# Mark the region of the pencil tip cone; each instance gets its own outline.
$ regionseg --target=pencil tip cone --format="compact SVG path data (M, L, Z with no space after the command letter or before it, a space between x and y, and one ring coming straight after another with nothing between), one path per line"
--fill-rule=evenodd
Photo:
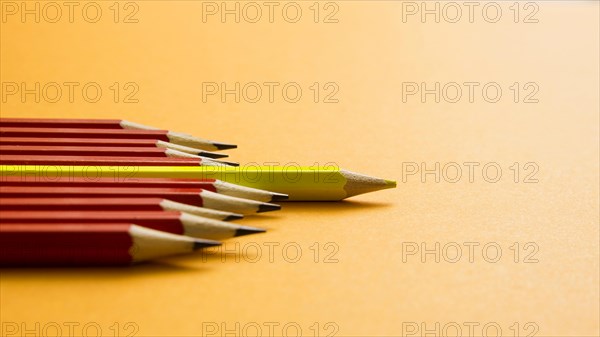
M397 185L396 181L390 180L385 180L386 186L388 188L395 188Z
M221 245L221 242L217 241L207 240L201 239L203 240L195 240L193 245L193 249L196 250L203 248L206 248L210 247L219 246Z
M232 214L223 219L225 221L229 221L236 220L244 218L245 217L241 214Z
M235 237L253 234L266 232L266 230L264 229L252 227L244 227L236 230L235 235Z
M213 159L215 158L200 157L204 162L205 165L216 166L239 166L240 164L236 162L224 161Z
M263 203L259 205L257 213L267 212L271 211L280 210L281 208L281 206L276 204L267 203Z
M203 151L196 154L198 155L198 156L211 158L214 159L225 158L229 156L226 154L217 153L205 151Z
M288 200L289 198L290 197L286 194L272 192L272 196L271 201L279 201Z
M215 142L211 143L218 149L220 150L231 149L237 148L237 145L224 143Z
M236 162L222 161L218 161L221 163L223 163L229 166L233 166L237 167L241 165L240 164Z

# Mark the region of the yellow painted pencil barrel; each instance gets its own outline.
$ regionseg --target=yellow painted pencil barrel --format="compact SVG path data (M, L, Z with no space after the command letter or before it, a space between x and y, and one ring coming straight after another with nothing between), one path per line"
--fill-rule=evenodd
M201 166L197 167L139 166L60 166L42 165L38 166L16 165L0 165L0 178L7 176L19 176L25 179L45 179L50 180L59 177L83 177L91 180L99 178L113 178L119 181L125 181L138 178L174 178L197 179L216 179L244 186L288 194L289 200L298 201L331 201L340 200L360 194L395 187L395 181L372 177L343 170L333 166L321 167L277 166L263 166L249 165L237 167L217 167Z

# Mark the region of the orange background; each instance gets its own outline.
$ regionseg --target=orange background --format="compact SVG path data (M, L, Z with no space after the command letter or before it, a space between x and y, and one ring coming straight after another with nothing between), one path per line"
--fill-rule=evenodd
M75 332L81 334L82 325L95 321L106 335L126 335L135 323L137 336L186 336L209 335L207 328L219 327L215 334L236 333L255 334L256 323L268 337L268 322L276 322L275 335L282 335L282 326L297 324L305 335L376 336L408 334L407 325L425 323L428 329L456 322L467 336L466 322L476 322L475 333L481 335L484 324L497 323L504 335L513 336L516 322L521 337L538 327L537 336L597 336L599 332L599 159L599 7L597 2L537 2L536 23L523 22L536 8L520 4L516 23L512 2L500 2L502 14L497 24L484 21L481 1L470 24L466 6L458 23L449 23L451 11L436 23L432 15L403 17L409 5L394 1L343 1L320 5L316 24L313 2L297 2L303 12L297 24L284 21L279 2L272 24L262 2L263 16L258 23L236 22L230 14L223 23L217 15L204 18L202 1L156 1L120 2L116 24L112 1L96 1L103 12L97 23L86 23L80 12L86 1L77 6L72 24L65 8L58 23L48 23L52 8L35 24L33 16L4 15L1 22L1 117L119 118L240 145L230 158L244 163L293 162L305 165L333 163L350 170L398 181L398 188L362 196L340 203L286 203L280 212L251 217L239 223L267 227L269 233L230 240L225 247L238 252L239 259L217 252L174 258L128 268L50 269L1 269L0 290L1 328L34 329L36 322L53 334L50 322L58 322L66 335L68 322L78 322ZM303 89L300 101L288 104L277 90L271 104L266 89L258 103L210 96L203 103L202 82L233 83L296 82ZM458 103L434 102L433 95L402 98L404 82L433 83L496 82L504 90L498 103L487 103L478 90L470 104L466 89ZM96 82L103 89L99 102L87 103L76 88L74 102L69 102L66 89L57 103L6 94L11 82L44 85L51 82ZM433 255L403 257L403 250L412 242L432 247L458 243L464 254L456 264L445 261L455 255L447 251L436 264ZM462 169L462 177L452 184L449 170L436 184L433 174L402 177L409 162L434 167L456 162ZM480 169L489 162L499 164L503 174L497 183L485 182ZM484 260L481 248L489 242L503 249L499 263ZM135 82L137 103L123 103L127 82ZM537 84L536 103L523 103L528 81ZM336 103L323 103L328 81L337 86ZM464 162L480 163L471 183ZM298 263L291 263L295 249L281 252L284 245L302 248ZM472 264L464 242L478 243ZM310 88L316 81L322 87L317 104ZM516 81L522 86L517 104L510 86ZM116 81L122 89L117 104L110 88ZM121 22L135 8L137 23ZM535 183L522 183L536 166ZM337 7L336 22L322 22ZM519 242L519 262L515 262L514 243ZM277 245L271 262L267 245ZM529 253L538 263L523 263ZM514 162L521 168L515 184ZM0 1L5 15L8 1Z

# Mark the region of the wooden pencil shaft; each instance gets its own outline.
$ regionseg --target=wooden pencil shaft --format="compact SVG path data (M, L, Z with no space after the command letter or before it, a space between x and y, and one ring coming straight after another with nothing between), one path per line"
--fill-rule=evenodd
M75 187L83 187L87 186L92 187L130 187L169 188L199 188L215 192L219 192L215 185L216 179L179 179L157 178L132 178L128 179L102 178L62 177L39 179L31 176L21 177L4 177L0 178L0 186L52 186Z
M8 211L0 210L0 219L1 223L50 223L59 224L74 223L78 224L115 223L133 223L148 228L174 234L210 239L224 239L236 236L237 230L245 227L212 219L190 215L186 213L175 211L78 211L71 210L65 211L30 211L26 212L18 211Z
M3 155L0 156L0 164L5 165L67 165L90 166L160 166L164 165L179 166L198 166L202 164L212 164L212 162L203 161L201 158L196 159L192 158L156 157L138 157L116 156L80 156L24 155Z
M0 227L0 265L7 266L53 266L57 265L76 266L109 265L123 265L178 254L189 253L199 248L220 245L216 241L196 239L155 230L127 223L97 224L32 224L19 224L3 223Z
M65 226L45 225L33 226L3 223L0 227L0 265L10 266L49 265L124 265L132 263L130 251L133 245L133 240L129 232L131 224L125 224Z
M84 138L56 138L34 137L0 137L0 145L23 146L70 146L103 147L132 147L155 148L166 148L180 151L186 153L213 158L224 158L229 156L224 154L206 151L159 140L149 139L106 139Z
M187 134L179 133L166 130L160 130L124 121L121 121L123 129L99 128L69 128L47 127L0 127L0 136L5 137L39 137L62 138L99 138L103 139L107 138L118 139L154 139L209 151L236 148L237 146L233 144L222 143L195 137ZM45 126L43 124L34 126Z
M115 119L54 119L32 118L0 118L0 127L37 127L60 128L85 128L108 129L122 129L121 120Z
M243 218L242 215L230 212L221 211L179 203L170 200L159 198L64 198L56 197L38 198L34 197L20 198L8 198L0 197L0 210L9 211L109 211L179 211L212 219L228 221Z
M364 193L396 187L395 181L376 178L358 174L332 167L269 166L265 167L253 166L231 167L210 167L206 166L192 167L188 166L180 167L169 167L155 166L126 168L90 167L85 168L73 166L60 167L54 166L12 166L0 166L0 175L7 176L21 176L26 174L40 176L61 176L126 177L145 178L156 177L167 178L204 179L208 178L220 180L249 187L281 193L289 195L289 200L309 200L313 201L338 200Z
M5 137L39 137L62 138L91 138L102 139L106 138L113 139L143 139L160 140L168 142L170 141L166 130L135 130L113 129L85 129L53 128L18 127L0 127L0 136Z
M162 198L185 203L197 206L203 206L203 200L201 195L202 189L162 188L143 188L85 187L49 187L45 186L41 187L4 186L0 186L0 194L5 198L49 197L62 198L105 198L109 197L124 198Z
M26 146L4 145L0 145L0 153L3 155L42 155L46 156L50 155L55 156L104 156L127 157L170 157L165 148L149 147L98 147L68 146Z
M14 177L0 177L0 186L22 186L41 187L46 186L69 187L130 187L139 188L143 187L152 188L199 188L205 190L230 196L260 201L277 201L286 200L287 196L261 190L254 189L220 181L213 179L179 179L157 178L136 178L126 179L104 178L58 177L40 177L39 178L29 176L21 177Z
M0 211L67 211L71 210L80 211L160 211L165 210L159 205L163 199L159 198L85 198L37 197L36 196L21 198L12 198L0 197Z
M280 208L278 205L235 197L228 196L197 188L132 188L110 187L60 187L0 186L0 193L3 198L23 198L40 197L47 198L51 197L56 198L108 198L112 197L123 198L162 198L199 207L204 207L224 211L246 214L276 210Z
M184 227L180 220L181 212L151 211L30 211L26 212L16 211L6 211L2 210L0 213L0 221L3 223L76 223L80 224L101 223L134 223L149 228L175 234L184 234Z
M121 139L83 138L68 138L28 137L8 137L0 136L0 144L5 145L36 146L100 146L123 147L157 147L158 140L150 139L133 139L125 140Z

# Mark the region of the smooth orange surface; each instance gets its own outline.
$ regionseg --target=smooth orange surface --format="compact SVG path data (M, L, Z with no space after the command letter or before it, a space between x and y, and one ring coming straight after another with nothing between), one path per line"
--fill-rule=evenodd
M259 23L235 22L231 14L223 24L217 14L203 19L203 10L213 10L212 4L193 1L135 1L138 23L120 23L134 8L121 5L116 24L112 2L99 1L103 15L96 24L82 20L83 3L76 7L74 21L70 24L66 7L58 23L34 23L31 15L22 23L20 13L2 18L0 38L2 95L14 89L9 82L46 85L48 90L36 104L34 95L7 95L1 103L1 117L120 118L240 145L230 158L245 163L335 164L354 171L399 181L398 188L357 197L338 203L286 203L282 211L248 218L238 223L269 228L269 233L227 241L228 253L199 254L127 268L77 269L1 269L1 333L23 335L26 329L53 335L58 323L64 336L72 325L76 334L128 335L146 336L251 335L295 335L298 326L306 336L422 335L440 324L440 334L456 335L454 321L467 336L471 322L476 335L493 335L499 326L503 335L570 336L597 336L599 332L599 145L599 6L597 2L537 2L536 23L522 23L536 9L521 3L517 23L512 2L499 2L503 12L497 24L485 22L480 11L486 3L479 1L471 24L466 6L458 23L449 23L452 7L438 24L430 14L423 23L418 15L403 17L410 4L392 1L344 1L321 5L317 24L312 2L297 2L304 13L297 23L287 23L280 14L285 3L277 3L273 24L269 22L267 6ZM437 104L430 93L422 103L418 95L403 97L408 82L425 83L429 89L456 81L463 89L463 97L455 104L451 90ZM263 97L253 104L254 91L247 91L237 104L233 95L203 97L203 82L226 83L229 89L255 81L263 87ZM76 89L71 104L66 87L55 104L52 82L98 83L103 93L97 103L87 103ZM496 104L486 102L478 89L471 104L464 82L497 83L504 93ZM287 103L277 89L293 81L303 89L299 102ZM403 176L415 163L431 170L440 162L440 183L433 174ZM439 264L433 254L406 254L423 243L431 250L440 243ZM485 164L490 181L497 166L503 171L497 183L487 182L481 174ZM264 82L279 82L271 104ZM522 103L526 96L537 88L536 103ZM138 103L122 103L134 87L139 89L133 97ZM337 6L336 23L322 22ZM327 95L337 88L336 102L323 103ZM518 103L514 102L513 82L520 83ZM318 103L314 103L314 81L321 87ZM466 162L476 162L471 183ZM116 104L112 84L122 87ZM463 173L453 184L457 165ZM493 263L497 246L503 254ZM457 245L463 253L455 264ZM470 263L468 247L475 252Z

